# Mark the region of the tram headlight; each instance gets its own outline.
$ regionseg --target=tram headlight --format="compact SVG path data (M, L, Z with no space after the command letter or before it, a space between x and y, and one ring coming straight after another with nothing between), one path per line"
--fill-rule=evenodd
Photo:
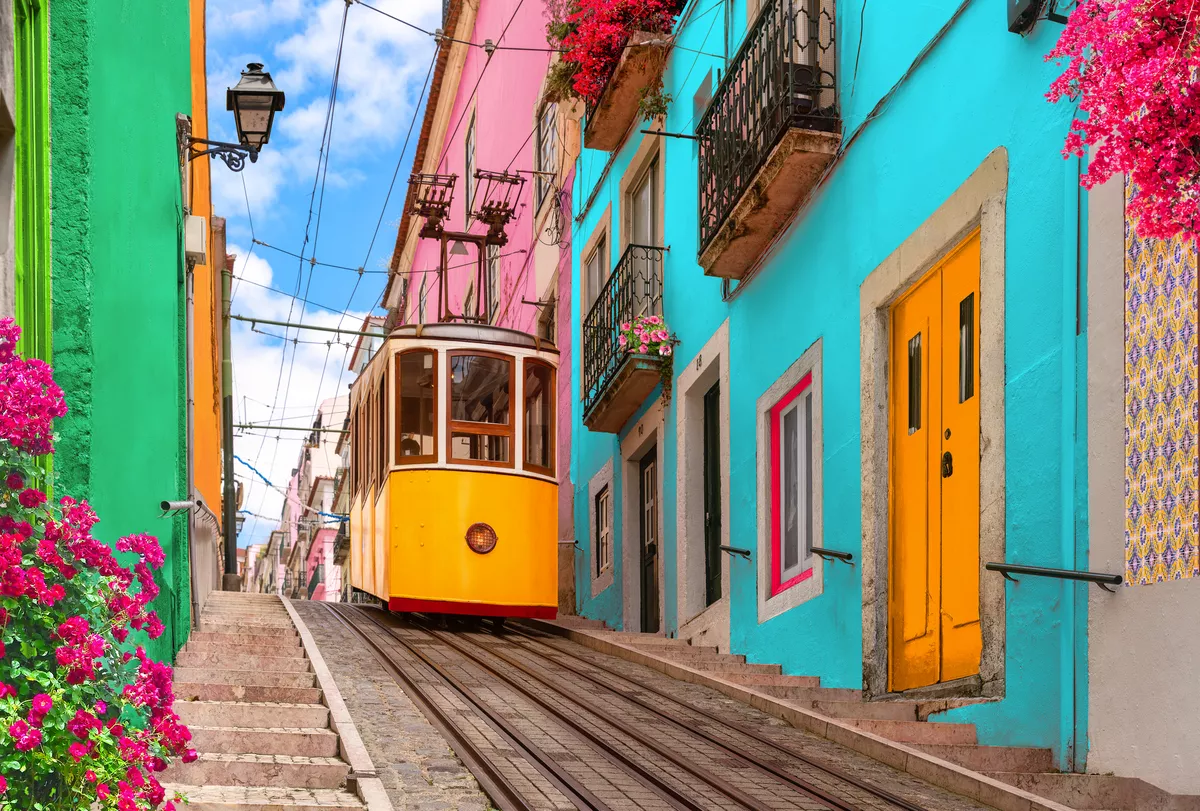
M466 535L466 542L473 551L480 554L486 554L495 548L497 541L496 531L486 523L479 522L471 525L468 529Z

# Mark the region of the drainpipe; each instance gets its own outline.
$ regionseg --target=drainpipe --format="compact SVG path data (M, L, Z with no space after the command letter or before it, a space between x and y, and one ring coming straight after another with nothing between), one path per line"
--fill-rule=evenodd
M194 483L194 352L194 317L193 313L194 299L194 262L188 262L185 283L186 304L184 313L186 338L186 490L189 500L194 502L198 501ZM188 554L191 589L191 626L193 630L199 627L200 606L198 597L197 560L194 552L197 527L195 510L187 509L187 522Z
M222 424L222 438L224 471L223 518L225 570L221 586L224 591L241 591L241 583L237 571L237 553L236 503L234 472L233 423L233 389L230 326L232 271L223 255L220 259L221 264L222 316L221 362Z

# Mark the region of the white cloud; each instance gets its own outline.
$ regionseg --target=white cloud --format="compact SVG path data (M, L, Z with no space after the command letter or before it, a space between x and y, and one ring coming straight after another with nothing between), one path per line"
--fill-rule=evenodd
M210 8L210 25L224 13L239 18L241 27L266 29L274 11L301 22L297 31L273 47L273 60L244 53L229 58L209 61L210 122L224 124L213 128L231 137L232 121L214 122L218 116L226 116L224 93L248 61L264 61L278 87L287 94L287 108L276 117L272 140L257 163L245 170L252 211L267 210L289 183L311 184L325 128L329 92L345 1L332 0L306 5L297 0L260 0L241 11ZM355 3L349 9L341 62L328 182L339 186L353 176L356 155L400 145L407 129L434 49L432 38ZM372 0L375 7L430 30L437 26L441 8L439 0ZM242 211L245 206L240 179L227 172L214 173L214 197L221 211Z
M347 395L351 374L345 370L348 349L343 345L355 341L353 336L313 331L291 331L291 337L298 337L301 343L284 345L279 339L285 328L265 325L255 328L244 322L234 322L232 342L236 423L267 423L306 427L312 424L318 403L328 398ZM268 287L287 287L275 282L271 263L256 255L243 260L244 251L238 246L230 246L230 252L239 255L234 312L251 312L263 319L358 329L367 313L353 312L343 316L311 307L300 313L298 302L289 319L290 298L249 282ZM235 454L253 465L277 487L285 488L301 455L304 433L291 431L278 432L280 439L268 431L240 431L234 442ZM271 518L267 521L248 518L240 541L241 545L262 541L277 524L284 498L239 462L234 472L244 483L243 509Z

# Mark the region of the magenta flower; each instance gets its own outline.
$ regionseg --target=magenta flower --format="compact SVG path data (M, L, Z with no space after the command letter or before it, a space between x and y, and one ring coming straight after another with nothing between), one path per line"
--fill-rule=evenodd
M24 487L25 481L24 477L20 472L14 471L9 473L6 479L6 484L9 489L18 490Z

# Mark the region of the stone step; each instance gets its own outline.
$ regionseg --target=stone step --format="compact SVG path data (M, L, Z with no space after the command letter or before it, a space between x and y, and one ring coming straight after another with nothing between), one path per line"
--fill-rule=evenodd
M845 701L813 700L802 700L793 702L827 716L843 719L884 720L917 722L917 708L915 703L905 702L864 702L859 700Z
M235 635L265 636L265 637L286 639L293 637L299 638L293 626L268 626L260 624L215 624L202 618L199 628L198 634L215 634L223 636Z
M175 682L175 697L184 700L231 702L313 704L320 701L322 697L321 690L317 687L248 686L240 684Z
M607 630L606 624L600 621L578 616L559 616L554 622L563 627L587 630Z
M212 644L226 646L230 645L256 647L288 647L301 648L301 641L297 633L287 634L265 634L199 630L192 633L189 637L189 644L194 643Z
M177 784L165 784L168 800L177 791L188 797L188 803L180 807L189 811L362 811L365 807L356 796L343 790L333 789L297 789L266 787L193 786Z
M723 679L725 674L736 673L781 674L781 666L777 664L742 663L699 659L679 663L696 670L720 674Z
M276 672L293 672L300 673L311 672L308 660L303 657L303 649L298 649L300 654L292 656L275 656L271 655L231 652L203 652L184 649L177 657L176 668L230 669L239 671Z
M268 644L273 637L261 637L263 642L252 644L231 644L224 641L197 641L191 638L182 650L200 653L224 653L272 656L304 659L306 655L298 639L294 645L291 639L286 640L279 644Z
M290 615L282 609L257 610L253 609L206 609L201 614L202 619L210 618L228 620L232 618L248 618L256 621L260 620L278 622L289 621Z
M200 752L235 754L265 753L282 755L312 757L336 757L339 751L338 738L331 730L316 728L254 728L223 726L199 726L193 725L189 727L192 734L192 746Z
M165 776L170 782L201 786L208 785L304 788L309 789L331 789L343 786L350 765L339 759L327 757L297 757L282 755L201 753L194 762L187 764L178 761L168 769Z
M637 646L645 653L690 666L694 661L707 661L740 664L745 662L745 657L741 655L719 653L716 648L708 649L688 646L668 647L646 646Z
M806 700L814 701L862 702L862 691L843 688L824 688L807 686L775 685L766 685L745 685L751 686L758 692L775 697L800 701Z
M615 642L636 647L679 649L692 650L703 649L710 646L693 646L681 639L649 634L637 634L625 632L611 632L606 636ZM716 646L711 646L714 651Z
M201 623L224 627L235 626L253 626L260 627L268 632L278 629L293 629L294 627L289 617L261 616L256 616L241 614L235 615L202 615Z
M768 674L752 672L732 672L721 676L724 681L743 685L757 690L762 687L771 686L804 688L809 689L820 688L820 677L773 674Z
M977 739L976 729L973 724L862 719L845 719L841 722L900 743L925 744L975 744Z
M242 728L329 728L329 711L326 706L312 702L263 702L204 700L177 700L172 707L187 726L235 727ZM179 685L175 685L176 696L183 696Z
M316 676L311 672L283 672L252 670L238 670L221 667L199 667L181 666L174 669L175 678L179 681L189 683L234 684L244 686L279 687L312 687L316 685Z
M976 771L1031 772L1049 772L1053 770L1053 758L1051 750L1046 748L987 746L919 744L916 748L940 758Z
M988 776L1072 808L1099 811L1103 809L1114 811L1195 811L1200 808L1200 795L1173 795L1151 784L1136 778L1088 774L987 772Z

